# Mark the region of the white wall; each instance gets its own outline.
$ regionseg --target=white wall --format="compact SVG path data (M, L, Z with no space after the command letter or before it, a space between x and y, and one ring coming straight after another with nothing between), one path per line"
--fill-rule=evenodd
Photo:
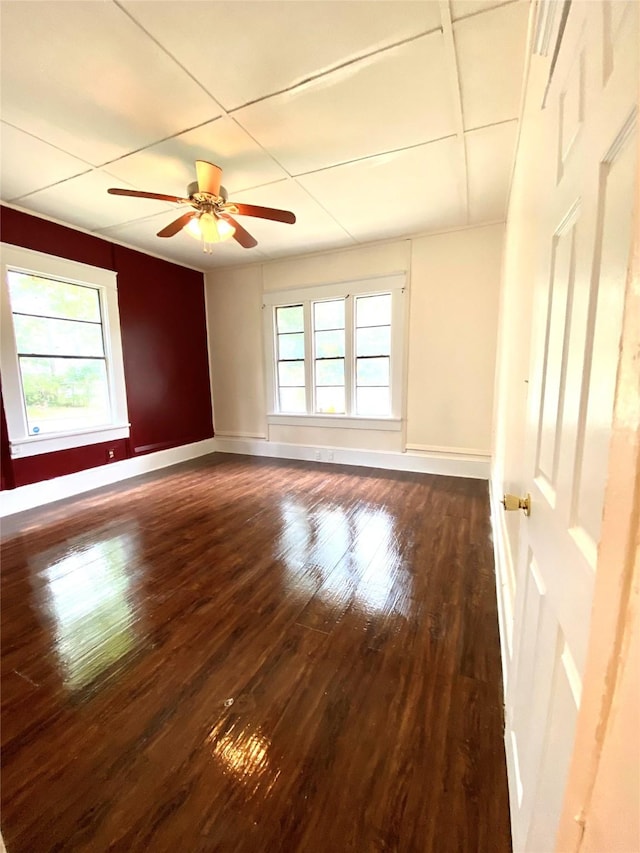
M504 226L488 226L470 230L423 237L412 241L410 329L407 423L407 446L420 448L431 447L465 448L475 452L490 450L498 306L498 281L500 273Z
M259 438L278 445L350 449L443 458L489 459L498 302L503 230L502 224L454 232L213 271L206 276L215 434L226 439ZM264 353L261 313L263 293L320 284L359 279L406 271L409 298L406 390L402 431L369 430L267 425Z
M229 269L212 284L209 280L205 288L207 307L211 382L214 411L215 433L239 435L245 437L266 437L264 360L262 350L262 268L258 265Z

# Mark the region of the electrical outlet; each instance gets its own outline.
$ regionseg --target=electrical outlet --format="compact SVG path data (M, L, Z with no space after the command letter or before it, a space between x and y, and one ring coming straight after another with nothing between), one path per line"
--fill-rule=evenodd
M321 451L317 450L315 452L315 459L316 461L320 461L321 459Z
M110 461L115 459L115 449L111 448L107 449L106 454L107 461Z

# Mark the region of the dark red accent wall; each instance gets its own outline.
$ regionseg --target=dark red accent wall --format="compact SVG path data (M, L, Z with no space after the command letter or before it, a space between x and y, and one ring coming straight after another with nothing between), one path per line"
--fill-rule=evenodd
M3 242L88 264L101 268L115 270L113 255L113 245L108 241L26 213L2 206L0 210L0 233Z
M1 490L14 488L14 479L10 453L10 448L3 400L1 386L0 387L0 488Z
M1 419L0 452L3 489L32 483L109 463L106 452L109 447L116 449L116 460L199 441L213 436L203 278L202 274L14 209L2 207L0 211L0 238L4 242L117 271L118 277L118 294L125 377L131 434L129 440L121 440L35 456L11 459L3 406Z
M127 439L118 439L108 442L64 450L56 452L13 459L14 483L16 487L67 474L103 465L108 463L125 459L130 456ZM108 459L107 454L108 450L114 450L114 459Z
M118 278L119 305L122 319L122 338L128 405L131 424L131 445L134 453L142 453L199 440L212 435L211 411L206 324L202 273L188 270L116 245L114 255Z

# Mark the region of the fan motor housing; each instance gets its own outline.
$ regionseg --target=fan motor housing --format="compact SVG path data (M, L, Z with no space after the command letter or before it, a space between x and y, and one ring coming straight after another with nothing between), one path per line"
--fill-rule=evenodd
M192 197L199 193L198 181L194 181L189 184L187 188L187 193L189 197ZM228 198L228 194L226 188L220 185L219 196L224 201L222 202L226 202Z

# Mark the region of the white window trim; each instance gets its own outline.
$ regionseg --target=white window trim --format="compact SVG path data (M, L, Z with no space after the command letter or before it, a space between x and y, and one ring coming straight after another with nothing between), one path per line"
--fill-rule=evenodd
M263 298L263 319L267 388L267 424L278 425L400 431L402 427L404 354L407 320L406 277L403 272L391 275L264 293ZM313 402L310 398L313 386L312 375L313 370L310 314L312 301L350 296L374 295L381 292L392 292L391 347L391 374L390 378L391 414L387 417L323 414L313 412ZM277 396L275 334L275 307L300 303L304 305L305 323L305 379L307 391L307 413L282 413L277 410ZM344 328L349 328L353 325L352 300L348 300ZM349 374L356 368L351 351L345 351L345 361ZM355 378L345 375L345 394ZM349 350L352 335L347 334L347 350Z
M402 426L401 418L385 417L376 418L364 416L333 414L287 414L273 413L268 415L268 423L272 425L289 426L322 427L333 427L353 429L365 429L385 431L400 431Z
M24 248L2 243L0 247L1 253L2 279L0 286L0 369L2 373L4 403L12 457L30 456L129 437L129 428L117 293L117 276L115 272ZM8 270L24 272L95 287L99 292L112 417L112 422L84 429L37 435L29 435L20 379L18 358L8 284Z

